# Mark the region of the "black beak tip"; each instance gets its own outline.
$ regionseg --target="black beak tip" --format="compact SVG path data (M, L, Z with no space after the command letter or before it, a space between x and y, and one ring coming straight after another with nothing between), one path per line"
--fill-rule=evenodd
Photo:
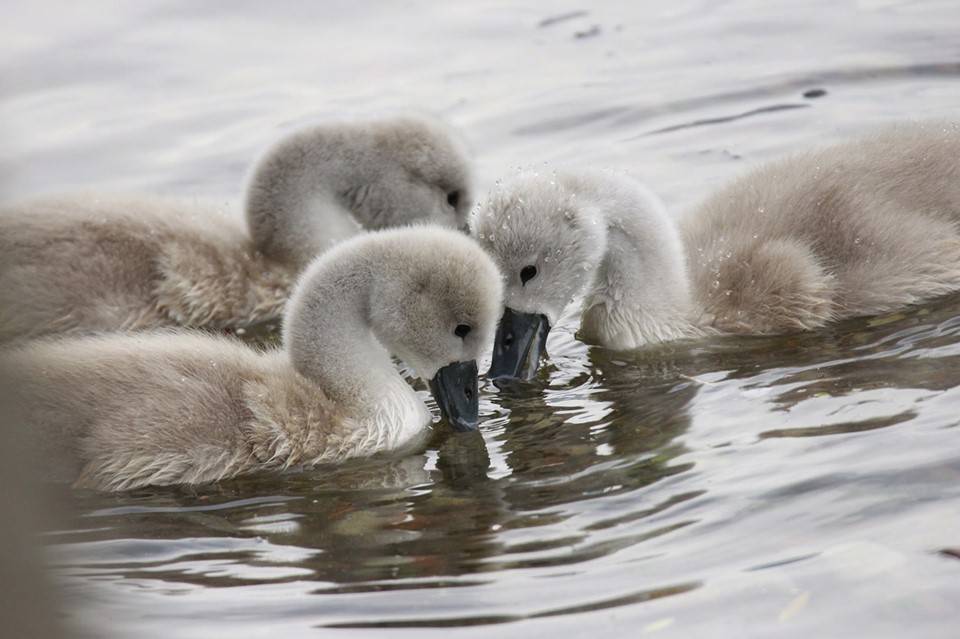
M510 380L529 380L536 376L541 357L545 350L547 336L550 330L550 324L546 315L519 312L507 307L502 315L495 340L493 358L487 377L494 382L497 387L501 389L501 383Z
M440 369L430 383L431 390L441 412L453 429L459 432L477 430L479 424L477 366L475 361L456 362Z
M457 432L469 432L478 430L479 423L479 419L472 419L461 416L452 417L448 420L452 428Z
M508 387L515 385L520 378L509 375L501 375L495 374L491 370L487 375L488 380L492 382L497 388L502 390Z

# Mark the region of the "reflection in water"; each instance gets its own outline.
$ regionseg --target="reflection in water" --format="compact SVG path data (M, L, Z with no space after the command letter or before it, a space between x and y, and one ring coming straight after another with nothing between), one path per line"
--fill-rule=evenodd
M960 528L942 517L960 497L960 458L937 440L944 427L956 425L958 299L890 316L854 321L814 334L772 338L726 338L670 345L638 353L616 353L572 344L572 331L558 333L556 365L529 383L485 387L482 433L454 433L440 426L426 452L401 459L372 459L298 474L246 478L193 489L148 489L120 495L81 494L74 528L53 534L62 572L77 584L118 584L124 609L146 593L183 593L188 588L237 593L289 588L289 596L253 601L236 593L230 600L270 617L281 615L309 628L423 628L526 623L660 604L689 617L690 606L709 592L720 601L760 596L779 601L776 616L797 606L799 583L839 583L858 589L879 575L910 581L905 546L952 566L941 549L955 547ZM935 615L944 604L939 594L916 594ZM898 434L888 444L870 443L871 431ZM926 526L903 536L904 514ZM583 358L565 367L564 357ZM787 442L809 440L799 449Z
M940 550L955 546L960 528L942 515L960 498L960 458L937 440L956 423L958 301L946 299L937 305L882 318L855 321L815 334L773 338L727 338L671 345L639 353L617 353L571 344L572 332L559 332L557 365L532 381L500 389L486 384L481 433L453 433L440 426L426 452L397 460L373 459L283 476L245 478L200 488L143 490L121 495L81 494L75 528L54 534L64 575L83 585L117 583L123 610L148 593L222 590L234 615L251 606L267 617L282 616L298 627L403 628L539 623L554 618L662 606L697 623L690 607L709 595L719 601L778 601L775 618L794 603L801 583L846 584L857 592L878 575L910 581L906 551L952 565ZM250 600L237 588L261 592L288 592L284 597ZM925 609L940 611L940 595L916 593ZM919 571L938 583L941 563ZM907 520L928 523L919 530L903 533ZM871 442L872 432L892 434L889 443ZM563 361L578 354L584 359L568 367Z
M96 636L177 637L356 635L356 628L445 628L444 633L508 636L952 637L955 633L960 537L960 455L956 443L960 394L960 298L794 337L710 339L621 354L592 349L574 340L575 326L558 325L547 342L552 361L531 384L483 390L481 433L453 434L441 426L424 452L401 459L371 459L293 475L253 477L192 489L151 489L116 495L63 492L68 514L46 535L75 618ZM536 7L495 3L380 3L374 20L364 3L278 3L133 3L81 9L24 2L9 8L3 121L11 135L0 150L6 196L73 188L158 189L170 195L237 200L248 160L283 129L326 116L425 106L449 115L475 145L481 187L517 165L549 161L625 168L651 185L677 214L749 164L903 117L957 117L960 65L951 59L960 15L953 4L900 1L801 4L690 1L625 4L604 0L552 14ZM248 336L255 343L274 342L270 327Z

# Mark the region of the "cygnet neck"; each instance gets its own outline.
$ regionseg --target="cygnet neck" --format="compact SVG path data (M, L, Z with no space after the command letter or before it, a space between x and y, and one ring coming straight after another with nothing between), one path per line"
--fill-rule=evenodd
M388 428L395 434L404 428L420 428L431 420L426 407L396 370L389 354L375 336L371 327L369 306L377 256L368 251L363 255L351 255L342 250L350 245L333 249L337 259L322 259L309 267L302 277L303 281L288 304L284 334L284 342L295 370L315 383L351 417Z
M334 245L359 233L363 229L340 195L349 186L337 183L343 177L322 169L331 159L319 157L316 149L310 149L298 138L282 145L264 158L256 169L249 183L246 201L246 219L256 249L269 258L298 270L306 266L312 258Z
M597 270L593 285L585 300L581 332L585 339L615 349L634 349L648 344L701 335L694 322L694 305L683 245L676 224L669 218L658 200L641 186L616 182L602 193L598 190L585 194L595 200L599 215L603 215L606 232L606 251Z

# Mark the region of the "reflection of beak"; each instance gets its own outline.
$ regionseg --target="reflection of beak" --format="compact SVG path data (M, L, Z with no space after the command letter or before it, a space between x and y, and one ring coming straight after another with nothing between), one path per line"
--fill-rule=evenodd
M550 328L549 320L545 315L539 314L521 313L507 307L500 322L496 336L491 367L487 374L490 379L531 379L536 373L541 355L544 354L546 341Z
M467 431L476 430L478 426L478 369L475 359L467 362L455 362L440 369L430 382L430 388L443 416L456 431Z

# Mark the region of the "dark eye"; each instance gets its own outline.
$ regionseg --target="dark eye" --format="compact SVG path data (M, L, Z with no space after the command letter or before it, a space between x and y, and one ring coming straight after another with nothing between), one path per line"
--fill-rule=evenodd
M537 269L535 265L529 265L522 268L520 274L522 285L524 285L530 280L537 276Z
M460 201L461 194L459 190L455 190L447 194L447 202L451 207L456 208Z
M454 332L457 337L464 338L470 333L471 329L470 325L461 324L456 327Z

